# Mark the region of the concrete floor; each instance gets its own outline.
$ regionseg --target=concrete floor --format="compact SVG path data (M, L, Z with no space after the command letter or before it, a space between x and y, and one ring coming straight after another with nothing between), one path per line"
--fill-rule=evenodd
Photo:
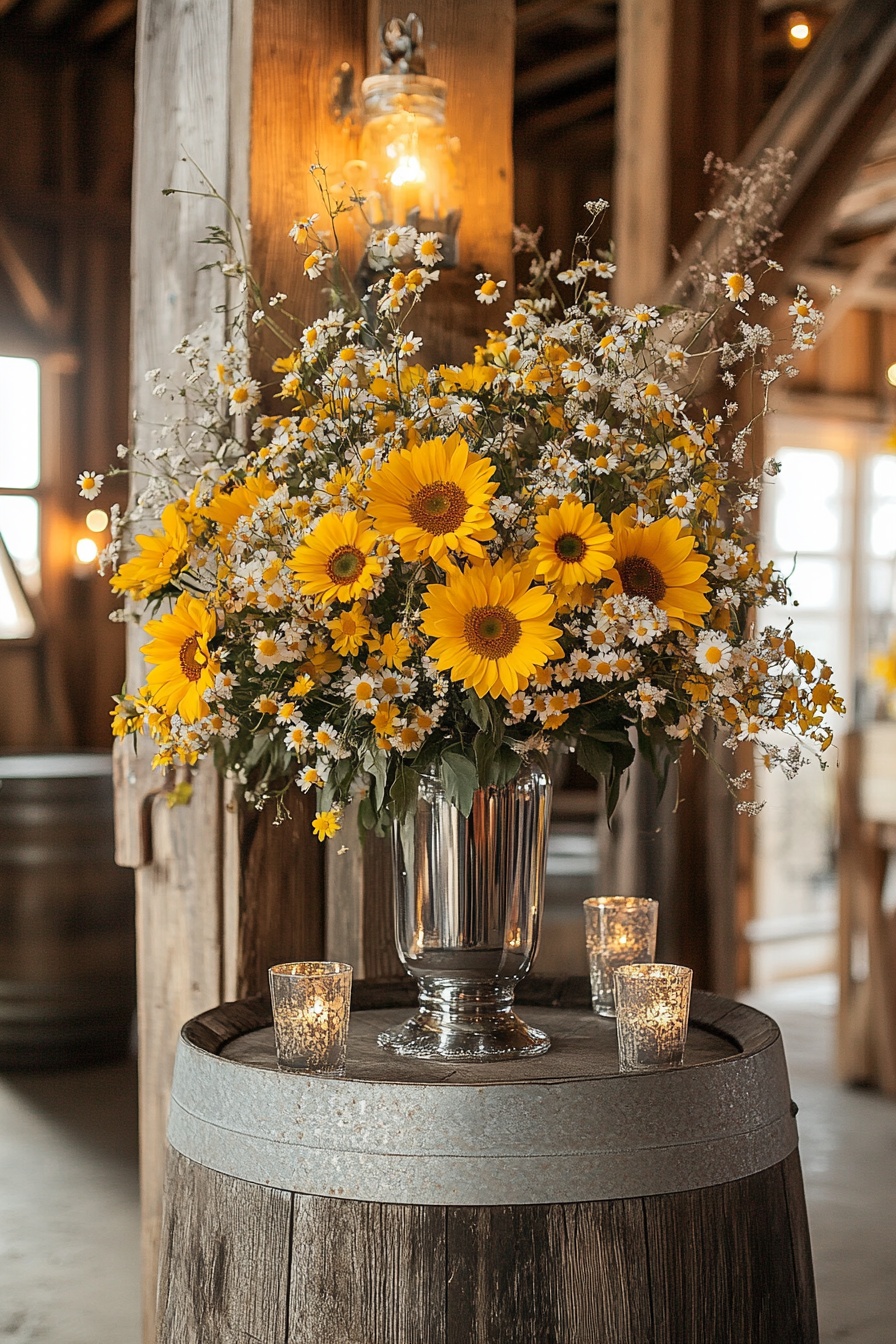
M132 1063L67 1073L0 1076L0 1344L139 1344L136 1125L135 1073ZM896 1344L896 1104L869 1092L841 1089L833 1080L834 985L827 977L762 991L753 1001L778 1019L785 1035L794 1096L800 1108L799 1122L818 1285L822 1344Z

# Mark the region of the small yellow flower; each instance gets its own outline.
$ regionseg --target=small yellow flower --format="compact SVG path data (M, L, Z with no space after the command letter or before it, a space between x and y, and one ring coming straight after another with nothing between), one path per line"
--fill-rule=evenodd
M341 824L339 814L334 810L329 810L316 813L312 823L312 828L319 841L323 841L333 836L339 831Z
M370 630L370 624L360 603L356 603L348 610L343 612L327 623L331 634L333 647L340 655L357 654Z

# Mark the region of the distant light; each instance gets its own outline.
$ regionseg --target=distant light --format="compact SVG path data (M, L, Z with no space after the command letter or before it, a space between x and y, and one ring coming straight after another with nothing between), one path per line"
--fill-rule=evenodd
M791 45L798 49L806 47L812 39L812 30L806 15L801 12L794 12L788 18L788 35Z
M93 532L100 533L106 530L109 520L108 515L103 509L93 509L88 512L85 520L87 528Z
M886 375L888 381L892 386L896 387L896 363L893 363L887 368Z
M82 564L86 565L90 564L96 560L98 555L98 547L96 543L92 538L86 537L78 538L75 549L77 560Z

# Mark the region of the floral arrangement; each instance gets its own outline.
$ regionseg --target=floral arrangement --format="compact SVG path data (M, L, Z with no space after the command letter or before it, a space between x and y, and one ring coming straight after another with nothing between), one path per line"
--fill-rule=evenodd
M379 232L370 241L368 283L357 296L345 279L337 234L345 207L316 168L325 210L291 229L307 277L339 286L335 307L307 326L293 319L284 293L265 299L242 258L239 228L211 233L237 293L222 344L203 329L178 344L179 371L147 374L161 403L175 406L135 465L148 479L102 557L135 617L148 606L145 686L116 700L112 726L119 737L146 731L157 744L156 765L192 764L207 753L242 780L251 798L285 800L291 788L318 792L315 832L322 839L335 833L349 800L360 795L360 823L381 830L412 805L421 773L437 770L451 798L468 813L475 788L510 781L530 750L574 749L585 770L608 781L610 809L637 745L662 772L688 742L705 751L717 731L726 743L761 742L765 764L797 769L805 746L823 752L832 740L826 712L842 710L828 667L795 644L788 629L759 628L754 610L786 596L785 580L759 558L748 520L757 508L763 470L747 466L752 427L776 378L793 375L794 352L812 346L821 316L803 289L796 290L786 351L774 353L772 331L748 311L777 301L763 290L771 228L749 181L732 179L724 213L735 221L743 259L701 260L702 302L688 309L616 306L606 292L614 272L611 250L596 245L606 202L588 203L589 222L567 267L540 252L538 234L517 230L517 250L531 252L529 283L461 365L425 366L411 316L439 275L439 237L404 227ZM488 313L505 297L505 281L480 273L475 294ZM704 410L710 374L721 389L718 410ZM85 472L81 492L92 498L103 478ZM125 523L137 552L121 560ZM274 378L263 386L255 375L266 359ZM764 165L769 180L787 171L780 161Z

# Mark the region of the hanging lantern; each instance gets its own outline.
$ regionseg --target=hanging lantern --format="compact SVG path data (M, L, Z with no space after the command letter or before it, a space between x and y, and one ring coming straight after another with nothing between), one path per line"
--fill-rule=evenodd
M358 186L365 199L364 218L372 231L405 225L441 236L442 266L457 266L457 232L461 214L457 140L450 136L446 124L446 83L425 73L425 60L421 47L423 33L421 20L412 13L406 20L392 19L382 29L382 73L365 79L361 86L362 129L359 160L353 165Z

